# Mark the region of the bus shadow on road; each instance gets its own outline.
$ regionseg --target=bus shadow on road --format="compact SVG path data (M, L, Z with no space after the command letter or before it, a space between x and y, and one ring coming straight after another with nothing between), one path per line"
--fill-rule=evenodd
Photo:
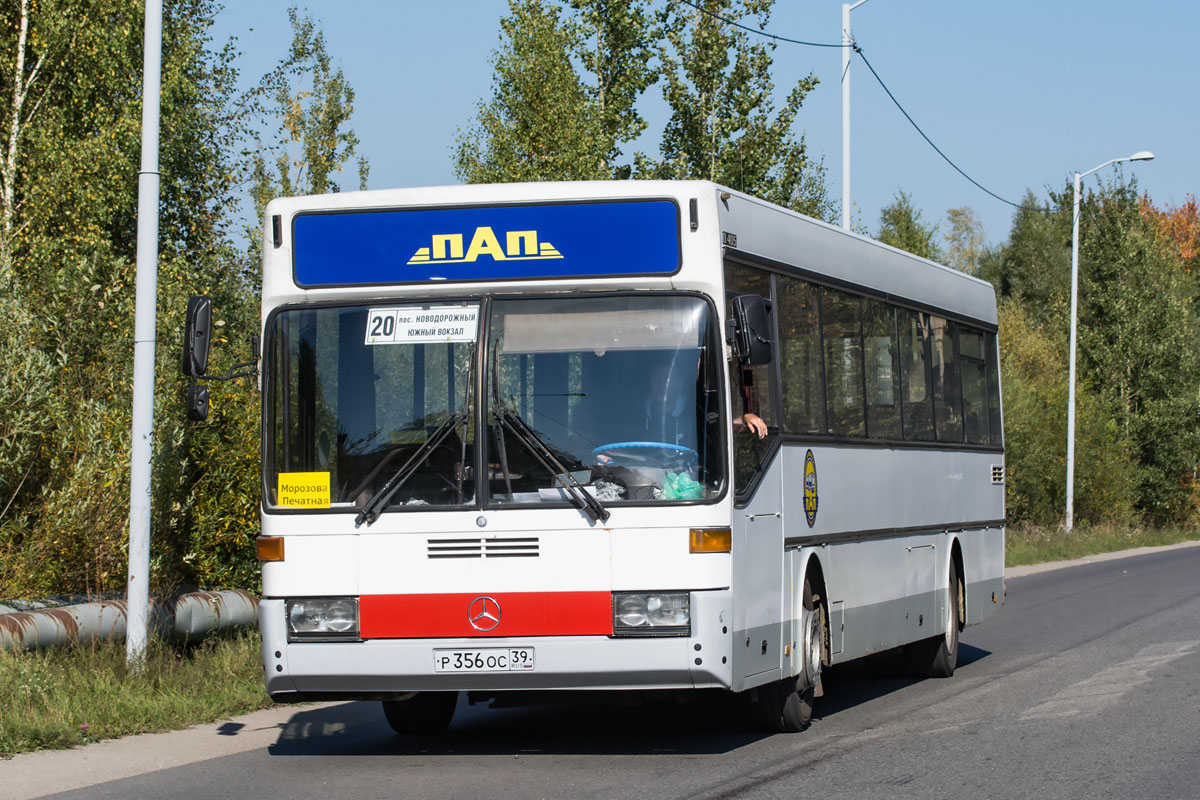
M763 732L754 730L742 706L723 696L701 696L687 702L638 703L612 702L615 698L595 695L568 698L556 703L507 708L470 706L462 696L453 723L444 734L420 736L396 735L387 724L379 703L363 702L299 711L285 726L268 752L276 756L354 755L375 756L500 755L521 756L594 754L603 755L715 754L729 752L767 737Z
M817 701L815 708L817 719L831 717L839 713L876 700L926 680L912 676L904 652L895 650L847 662L827 671L824 678L825 695ZM991 655L990 651L969 645L960 641L956 673Z
M355 702L297 711L268 750L272 756L424 756L505 755L519 758L543 755L695 755L728 753L771 737L757 728L747 704L722 692L701 693L685 702L668 700L642 702L597 693L564 695L558 702L509 708L469 705L462 695L452 726L443 734L422 736L397 735L389 728L378 702ZM920 680L907 676L902 656L889 654L842 664L826 673L826 694L818 700L815 708L818 721L916 684ZM959 670L988 656L991 652L960 643Z

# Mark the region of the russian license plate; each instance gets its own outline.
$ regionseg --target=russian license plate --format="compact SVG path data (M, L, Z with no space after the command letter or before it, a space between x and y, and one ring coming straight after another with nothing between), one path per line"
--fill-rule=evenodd
M524 648L445 649L434 650L434 671L460 673L483 672L530 671L534 670L534 648Z

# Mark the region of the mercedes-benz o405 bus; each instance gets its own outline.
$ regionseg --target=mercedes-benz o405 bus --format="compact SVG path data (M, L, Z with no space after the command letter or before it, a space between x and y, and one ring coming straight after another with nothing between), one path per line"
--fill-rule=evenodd
M619 181L421 188L275 200L266 210L263 273L262 637L267 689L275 700L377 698L397 732L435 731L448 725L462 692L474 701L548 690L722 690L745 694L770 730L799 730L808 724L824 667L901 646L918 674L947 677L954 671L960 630L993 614L1004 598L1004 470L995 295L991 286L972 277L712 183Z

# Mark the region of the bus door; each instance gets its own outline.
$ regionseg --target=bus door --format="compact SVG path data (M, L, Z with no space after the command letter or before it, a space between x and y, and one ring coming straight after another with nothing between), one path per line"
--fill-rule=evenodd
M757 685L778 678L780 663L783 573L782 459L777 457L768 465L752 496L744 506L735 506L732 523L734 544L733 561L735 595L735 638L733 643L735 688Z
M780 677L783 607L783 459L779 457L773 363L746 364L735 358L729 365L729 403L733 424L732 441L735 502L732 516L735 623L734 656L735 689L757 685ZM755 270L727 269L727 284L736 288L735 294L754 294L768 299L771 295L767 274Z

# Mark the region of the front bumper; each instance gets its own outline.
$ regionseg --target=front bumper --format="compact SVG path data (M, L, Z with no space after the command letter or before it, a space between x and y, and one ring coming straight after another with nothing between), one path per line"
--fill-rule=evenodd
M728 590L691 592L691 632L689 636L650 638L614 638L606 636L557 636L496 638L378 639L359 642L287 642L283 599L263 599L259 608L267 691L273 696L382 695L438 690L465 691L594 690L730 688L732 684L732 641L730 595ZM534 647L537 667L529 672L434 673L433 650L449 648L479 648Z

